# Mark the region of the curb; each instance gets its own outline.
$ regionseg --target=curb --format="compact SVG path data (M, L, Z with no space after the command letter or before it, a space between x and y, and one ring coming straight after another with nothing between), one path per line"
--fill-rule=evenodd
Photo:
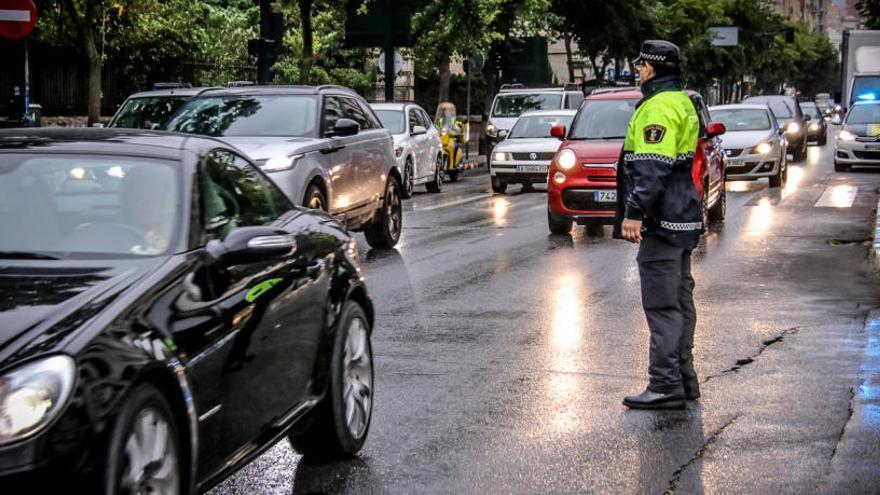
M880 201L878 201L878 205L875 211L874 222L874 232L873 247L870 253L870 259L872 267L876 272L880 272Z

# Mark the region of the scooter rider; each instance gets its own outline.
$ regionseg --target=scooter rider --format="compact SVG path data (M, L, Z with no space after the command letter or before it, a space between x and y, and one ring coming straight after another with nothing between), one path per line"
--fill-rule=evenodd
M692 169L699 131L699 120L692 102L685 91L680 72L680 52L677 46L667 41L647 40L642 45L638 60L643 95L629 124L618 169L618 203L614 235L640 245L637 260L640 275L642 302L650 331L649 383L644 393L624 398L624 404L630 408L649 409L683 408L686 400L699 398L699 385L693 362L692 349L696 316L693 298L694 281L691 275L691 252L696 246L703 229L700 203L692 177Z

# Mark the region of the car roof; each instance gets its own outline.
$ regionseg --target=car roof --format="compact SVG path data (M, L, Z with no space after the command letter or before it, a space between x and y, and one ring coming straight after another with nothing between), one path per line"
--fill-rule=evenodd
M515 87L511 88L500 89L496 96L507 95L525 94L544 93L580 92L580 90L562 87L550 87L536 88Z
M150 97L161 97L165 96L169 97L174 96L185 96L189 97L196 96L205 91L219 88L213 87L179 87L181 88L158 89L140 92L130 95L127 99L143 98Z
M520 117L531 116L551 116L555 115L572 116L576 115L577 110L571 109L543 109L541 110L530 110L522 113Z
M199 96L244 96L267 95L317 95L329 93L359 97L358 93L351 89L342 86L330 85L314 86L292 85L255 85L253 86L245 86L222 88L214 88L204 92Z
M728 104L712 106L708 107L710 111L716 110L737 109L748 109L763 110L770 111L770 109L767 105L761 104L746 104L741 103L737 104Z
M641 99L643 95L640 89L635 87L614 87L610 88L599 88L595 90L584 99L589 100L602 100Z
M59 152L134 155L155 158L180 159L183 151L202 153L219 146L230 148L228 144L210 137L141 129L99 128L19 128L15 129L0 129L0 152L21 150Z
M797 101L794 96L780 95L752 95L744 97L744 101L749 100L758 99L756 100L765 99L791 99Z
M416 107L421 109L422 107L417 104L413 102L402 102L398 103L371 103L370 105L372 109L379 110L403 110L408 107Z

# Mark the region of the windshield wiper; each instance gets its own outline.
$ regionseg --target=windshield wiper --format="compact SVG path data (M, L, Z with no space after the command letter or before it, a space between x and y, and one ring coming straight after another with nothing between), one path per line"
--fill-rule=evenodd
M0 259L19 259L42 260L59 260L62 258L59 257L39 252L31 251L0 251Z

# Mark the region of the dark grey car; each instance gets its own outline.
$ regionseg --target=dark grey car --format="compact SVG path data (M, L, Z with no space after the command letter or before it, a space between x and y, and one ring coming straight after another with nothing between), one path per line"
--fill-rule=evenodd
M795 96L775 95L767 95L765 96L752 96L744 98L743 103L754 104L765 104L770 108L783 131L788 143L788 150L792 155L793 161L798 162L805 160L807 155L807 127L811 117L803 112Z
M158 87L153 90L136 93L129 96L119 108L107 126L115 128L162 129L164 125L178 109L190 99L212 88L208 87Z
M394 154L391 134L381 124L365 100L350 89L337 86L253 86L210 90L192 99L176 113L166 126L169 130L219 137L249 155L278 185L294 203L327 211L354 230L363 230L369 244L374 247L391 248L397 243L402 229L401 174Z

